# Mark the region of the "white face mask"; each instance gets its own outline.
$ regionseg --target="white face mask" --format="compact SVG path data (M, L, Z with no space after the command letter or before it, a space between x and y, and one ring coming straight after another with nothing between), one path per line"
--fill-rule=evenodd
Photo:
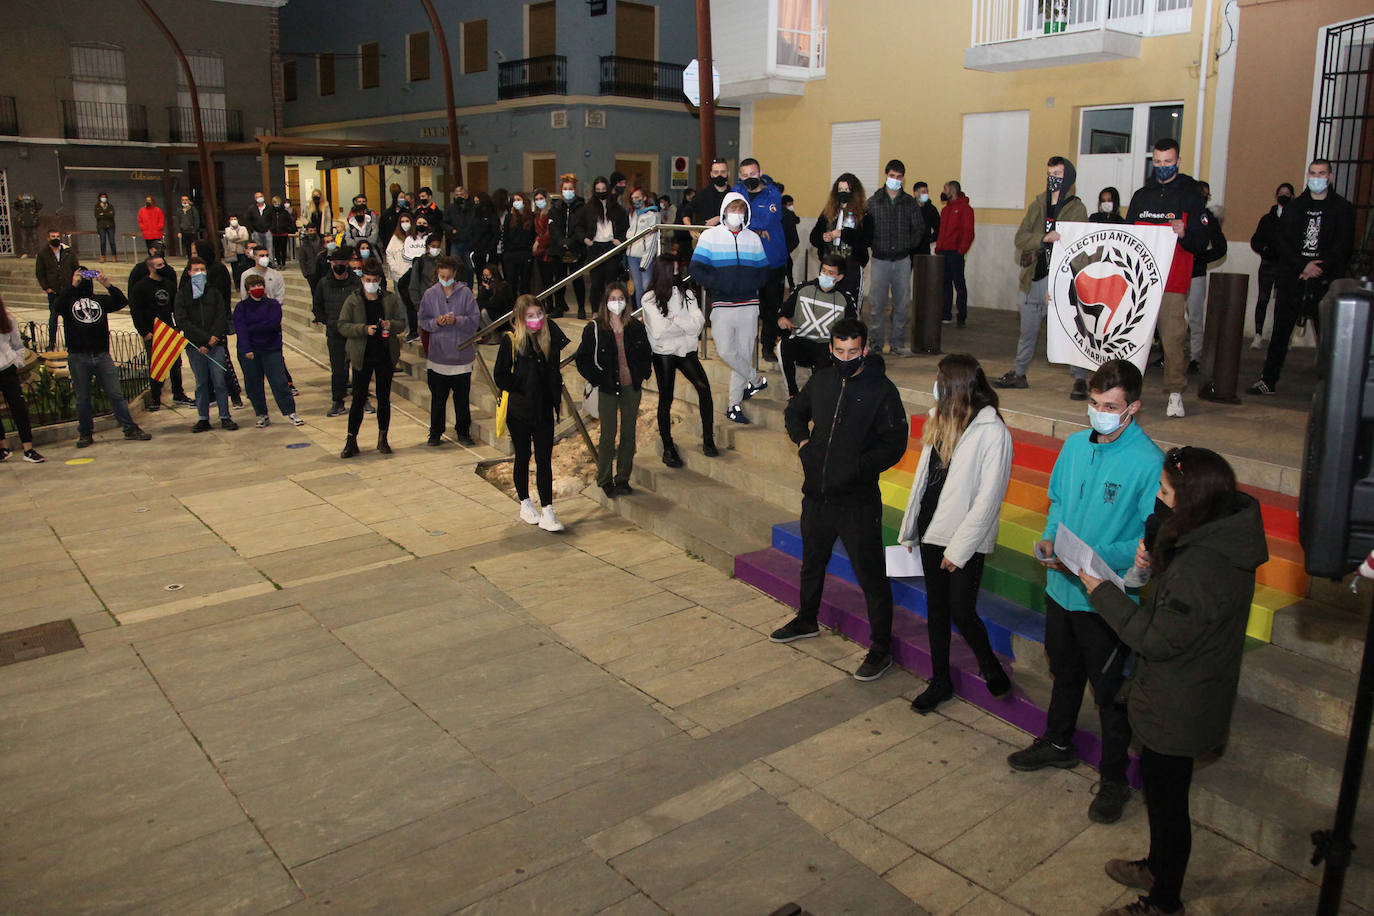
M923 205L929 202L930 198L928 193L922 192L918 197L919 202Z
M265 268L269 266L270 262L270 257L266 256L261 256L257 258L257 263L259 267Z
M518 212L524 210L524 201L516 199L512 204L514 210Z
M619 316L623 313L626 304L624 299L610 299L607 303L607 307L613 315Z
M239 223L237 219L232 219L228 222L230 226L235 228L238 227Z
M1110 214L1116 209L1111 201L1104 201L1099 204L1099 211L1105 214Z
M736 212L731 212L726 214L725 221L727 226L733 229L740 229L744 223L744 214Z
M1091 427L1100 435L1112 435L1119 430L1127 418L1127 415L1095 410L1097 409L1089 407L1088 412Z
M1307 185L1310 192L1314 194L1322 194L1328 189L1329 179L1325 177L1315 177L1309 176L1307 180Z
M371 294L377 294L381 286L379 282L365 282L362 284L366 293Z
M255 200L258 205L261 205L265 203L264 198L260 197L255 198Z
M359 248L359 255L365 262L370 255L370 248Z
M541 210L545 209L547 205L547 200L542 198L538 198L534 201L536 209Z
M429 256L434 257L439 257L441 253L441 249L436 247L430 247L427 249Z
M885 182L886 187L890 190L895 191L901 190L902 185L902 181L896 178L888 177Z
M562 198L569 203L575 199L575 191L572 189L563 189L561 192Z
M456 281L454 278L439 278L439 284L446 289L453 286Z
M411 222L407 221L400 222L400 227L403 232L409 232L411 228Z

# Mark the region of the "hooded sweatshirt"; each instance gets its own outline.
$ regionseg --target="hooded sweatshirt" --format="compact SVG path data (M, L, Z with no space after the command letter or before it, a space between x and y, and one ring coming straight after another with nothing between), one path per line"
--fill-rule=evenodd
M124 293L117 287L110 287L106 294L95 294L92 279L83 278L78 284L68 286L55 302L55 309L63 320L65 341L68 351L86 353L106 353L109 349L108 313L125 308L128 304Z
M755 233L767 233L767 239L761 239L770 268L786 267L787 253L781 218L783 210L780 191L769 175L761 175L759 190L749 191L744 181L739 181L732 189L732 193L740 195L750 203L751 211L748 224Z
M1269 559L1259 504L1247 494L1238 494L1237 510L1183 535L1175 544L1170 563L1155 581L1148 600L1140 607L1109 582L1101 585L1091 595L1093 607L1137 656L1135 672L1127 686L1127 706L1131 727L1144 745L1162 754L1197 757L1225 742L1237 689L1257 568Z
M482 319L477 302L470 288L462 281L455 281L447 291L438 281L422 294L418 307L418 324L429 336L426 350L429 369L444 375L460 374L470 371L476 354L473 346L459 347L481 328ZM451 313L455 316L455 323L439 325L438 318Z
M1013 242L1021 255L1020 290L1028 292L1033 281L1047 276L1052 245L1044 243L1043 237L1053 231L1059 221L1085 221L1089 218L1085 205L1074 193L1076 171L1072 163L1066 159L1064 178L1057 204L1051 204L1048 186L1045 191L1036 196L1028 207Z
M250 296L241 300L233 309L232 324L239 353L281 351L283 346L282 333L282 308L279 301L270 297L257 300Z
M742 227L737 231L731 230L725 223L726 208L734 201L748 202L744 195L731 191L722 201L719 213L720 223L703 231L692 256L691 269L692 276L712 293L714 308L750 305L758 305L758 291L767 280L771 269L762 241L751 229L751 212L746 210Z
M938 238L935 247L937 253L949 251L966 255L974 240L975 234L975 216L968 197L961 191L958 195L946 203L940 217Z

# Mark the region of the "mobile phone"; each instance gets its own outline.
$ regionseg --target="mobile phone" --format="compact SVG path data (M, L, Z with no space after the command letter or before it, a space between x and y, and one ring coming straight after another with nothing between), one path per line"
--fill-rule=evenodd
M93 279L99 276L99 271L93 270L81 270L80 275L84 278Z

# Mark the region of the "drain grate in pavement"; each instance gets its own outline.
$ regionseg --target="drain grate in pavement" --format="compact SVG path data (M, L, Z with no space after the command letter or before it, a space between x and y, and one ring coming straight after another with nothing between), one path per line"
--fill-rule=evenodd
M84 647L75 626L70 619L45 623L31 627L0 633L0 667Z

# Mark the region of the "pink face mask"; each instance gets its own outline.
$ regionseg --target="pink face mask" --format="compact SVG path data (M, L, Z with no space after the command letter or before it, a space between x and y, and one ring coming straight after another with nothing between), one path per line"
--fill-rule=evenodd
M545 321L543 317L536 319L526 319L525 322L527 329L533 332L538 332L543 328Z

